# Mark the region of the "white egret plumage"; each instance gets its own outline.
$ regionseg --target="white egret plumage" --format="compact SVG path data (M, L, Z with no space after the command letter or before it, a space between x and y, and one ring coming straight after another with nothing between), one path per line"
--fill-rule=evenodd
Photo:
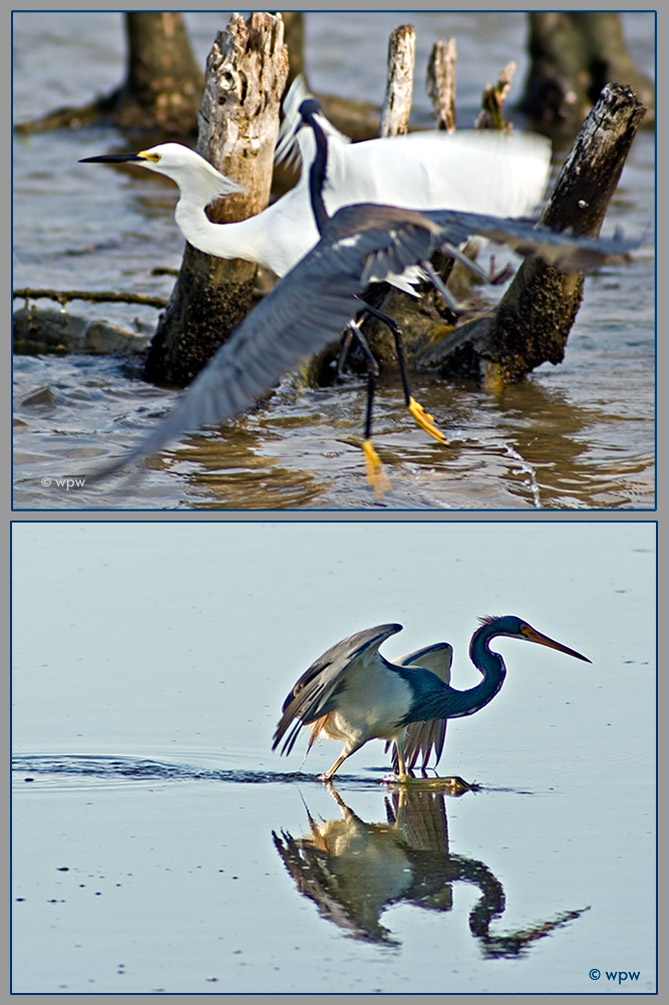
M530 212L543 195L550 165L550 144L543 137L475 131L450 134L436 131L350 143L322 116L330 151L325 203L329 215L351 203L378 203L416 209L468 210L499 216L519 216ZM80 162L129 163L166 176L180 187L174 218L187 241L202 252L226 259L241 258L255 263L283 277L320 239L310 203L308 174L315 150L310 130L297 131L299 105L306 92L300 80L294 82L284 102L287 114L277 149L283 157L298 146L303 164L296 186L254 217L231 223L214 223L207 218L206 207L219 197L241 191L240 186L224 176L196 152L176 142L163 143L136 153L102 155L84 158Z

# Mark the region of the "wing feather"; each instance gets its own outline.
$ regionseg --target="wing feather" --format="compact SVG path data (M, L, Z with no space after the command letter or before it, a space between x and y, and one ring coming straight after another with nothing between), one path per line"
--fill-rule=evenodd
M273 737L272 750L276 748L292 725L280 753L290 753L302 726L314 721L332 710L335 695L344 685L344 675L351 665L371 648L378 649L384 640L403 629L400 624L388 623L361 631L350 636L332 646L309 667L298 680L284 701L282 708L283 713Z
M434 767L438 764L444 748L447 719L432 719L413 723L408 726L405 738L405 765L410 769L414 768L420 757L422 757L422 770L426 769L433 752L435 756ZM450 683L450 671L452 663L453 649L449 643L440 642L414 651L394 661L405 667L415 666L432 671L446 684ZM386 744L386 752L392 747L391 757L394 771L399 772L399 760L397 746L392 740Z
M140 444L89 478L92 482L157 451L187 431L218 424L246 410L286 372L329 344L355 315L359 305L355 298L371 277L380 280L427 260L443 244L458 245L474 232L495 241L506 242L523 256L538 255L560 268L579 270L624 257L639 243L624 240L620 235L606 241L558 234L527 221L448 211L419 211L381 205L361 204L343 207L330 219L319 242L281 281L245 319L188 388L175 408Z

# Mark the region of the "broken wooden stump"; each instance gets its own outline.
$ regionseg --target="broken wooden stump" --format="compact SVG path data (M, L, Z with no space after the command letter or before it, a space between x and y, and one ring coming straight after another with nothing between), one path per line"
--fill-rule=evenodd
M384 100L382 107L379 131L380 137L400 135L407 133L412 101L416 37L413 25L399 26L391 33L388 50L388 65L389 69Z
M442 129L450 133L456 129L455 86L456 41L453 37L445 41L439 40L435 43L428 61L426 80L426 92L432 103L434 114L438 129Z
M228 195L207 210L213 222L226 223L244 219L263 211L269 200L274 149L279 125L279 106L288 73L288 56L283 40L282 16L254 12L247 20L235 13L224 31L218 33L207 61L205 90L199 115L200 127L197 150L218 169L246 189L246 194ZM188 384L246 315L251 305L257 266L239 259L228 260L206 255L187 245L179 274L166 310L160 319L146 362L145 377L152 381L179 386Z
M625 42L620 13L608 11L536 11L528 14L530 29L529 47L531 60L521 107L536 123L553 132L573 135L607 83L616 81L631 87L650 111L646 124L654 120L654 83L635 66Z
M475 122L474 129L489 129L507 132L512 132L513 124L505 122L503 114L503 106L508 96L512 77L516 69L515 61L510 61L501 72L495 85L486 85L482 100L482 109Z
M491 388L518 381L543 362L560 363L563 358L568 335L581 303L584 278L582 273L563 273L539 259L524 261L496 311L488 316L465 324L413 358L419 366L437 369L441 377L466 377ZM541 223L557 231L569 230L577 235L597 237L610 200L616 188L629 150L646 109L629 87L611 83L603 90L599 100L586 120L563 167Z
M181 12L125 12L125 26L127 45L125 81L109 94L97 98L83 106L58 108L34 120L18 124L14 127L17 132L27 134L61 128L81 128L102 121L108 121L125 130L157 131L163 138L182 137L196 132L198 108L203 85L203 75L194 58Z

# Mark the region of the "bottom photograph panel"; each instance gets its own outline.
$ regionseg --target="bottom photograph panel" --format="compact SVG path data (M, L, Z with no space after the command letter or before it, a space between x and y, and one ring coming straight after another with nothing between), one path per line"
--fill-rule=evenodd
M648 521L202 522L25 522L12 524L12 867L12 990L16 994L653 993L656 989L656 523Z

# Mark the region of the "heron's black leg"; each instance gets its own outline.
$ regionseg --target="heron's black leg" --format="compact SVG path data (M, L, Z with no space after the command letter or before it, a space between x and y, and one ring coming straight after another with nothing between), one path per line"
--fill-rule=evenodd
M494 256L491 260L490 271L487 271L449 242L441 247L442 253L460 263L477 278L490 285L497 285L507 280L513 272L511 265L506 265L496 273L494 269ZM425 263L421 263L421 266L437 289L442 292L438 284L434 282L429 265L426 267ZM448 297L452 296L448 291Z
M353 333L350 327L348 327L344 336L337 361L336 372L336 378L340 379L342 375L350 347Z
M367 477L377 496L383 496L390 488L390 483L383 469L382 463L371 441L373 407L376 384L376 379L378 375L378 364L368 344L357 323L354 321L349 323L348 329L356 338L365 355L367 370L367 399L363 442L362 447L366 463Z
M373 407L376 383L376 375L368 370L367 381L367 397L364 432L364 441L371 440L372 428L372 421Z
M387 326L393 335L406 406L419 426L431 436L444 445L448 445L448 441L436 424L433 416L426 412L423 407L412 395L410 389L404 352L402 331L394 320L374 306L364 302L364 312L375 317Z

